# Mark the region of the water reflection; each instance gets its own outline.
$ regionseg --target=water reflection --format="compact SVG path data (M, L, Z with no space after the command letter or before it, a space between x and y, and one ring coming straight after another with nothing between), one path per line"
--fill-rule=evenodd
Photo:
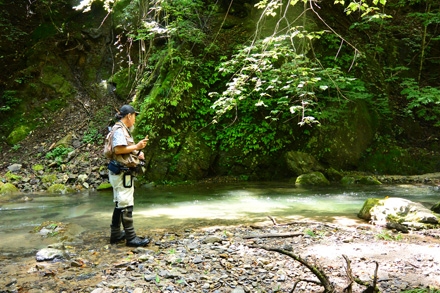
M136 190L134 215L136 228L141 229L179 227L188 227L202 225L220 225L267 220L268 215L275 217L278 222L291 221L304 219L328 222L361 222L356 215L367 198L401 197L420 202L429 208L439 200L440 192L431 186L393 185L313 188L297 188L288 183L272 182L270 183L245 183L168 187ZM27 250L45 246L51 239L44 239L36 233L28 233L45 221L58 221L78 226L77 231L86 230L109 230L110 219L113 208L111 191L53 196L38 194L26 194L32 201L16 203L3 203L0 209L0 252L22 249Z

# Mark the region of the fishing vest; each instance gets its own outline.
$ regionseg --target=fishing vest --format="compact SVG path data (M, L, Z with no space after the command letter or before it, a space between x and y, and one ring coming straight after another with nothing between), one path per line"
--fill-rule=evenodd
M138 155L139 155L139 151L136 150L126 154L115 154L114 149L113 152L113 159L121 164L126 167L136 167L140 162ZM124 130L123 131L125 138L127 142L127 146L130 146L135 145L134 140L130 132L127 127L122 123L124 122L117 122L112 128L113 135L114 134L116 130L120 128Z

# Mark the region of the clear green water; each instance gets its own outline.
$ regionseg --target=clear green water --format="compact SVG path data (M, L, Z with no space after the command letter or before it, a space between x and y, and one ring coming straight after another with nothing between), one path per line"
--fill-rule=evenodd
M276 218L278 222L301 220L317 220L327 222L363 222L355 217L367 198L401 197L422 203L429 208L440 200L440 192L438 187L426 186L397 185L311 188L299 188L283 182L262 183L211 184L192 186L164 187L148 189L138 189L135 193L135 208L134 213L135 227L139 229L185 227L191 227L207 225L224 225L268 220L268 215ZM21 251L28 252L45 246L53 240L44 238L37 234L29 232L45 221L56 221L72 224L74 234L83 231L108 231L114 206L112 202L112 191L51 196L39 194L25 194L33 200L19 203L3 203L0 207L0 254L6 254Z

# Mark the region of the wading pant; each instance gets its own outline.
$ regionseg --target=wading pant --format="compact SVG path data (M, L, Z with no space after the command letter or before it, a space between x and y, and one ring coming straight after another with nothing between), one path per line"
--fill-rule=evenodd
M123 172L117 175L110 171L109 174L109 181L113 188L113 201L117 204L117 208L121 209L130 206L134 206L134 196L133 198L134 190L134 186L128 188L124 187L123 182L123 176L124 176Z

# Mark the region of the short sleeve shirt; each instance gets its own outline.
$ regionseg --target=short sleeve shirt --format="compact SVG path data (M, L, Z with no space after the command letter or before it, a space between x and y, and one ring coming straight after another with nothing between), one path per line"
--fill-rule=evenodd
M113 138L112 145L113 143L113 148L117 146L127 146L128 144L124 134L124 132L122 128L118 128L115 132L113 136Z

